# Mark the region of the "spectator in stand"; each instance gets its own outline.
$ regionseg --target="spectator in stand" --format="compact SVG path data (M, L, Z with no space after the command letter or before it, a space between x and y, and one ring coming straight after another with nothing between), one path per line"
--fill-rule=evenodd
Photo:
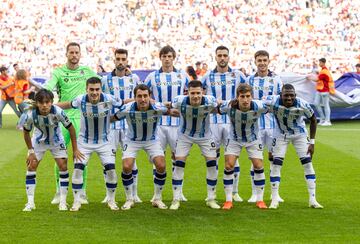
M202 77L203 76L207 73L208 69L208 67L207 63L204 62L202 65L202 68L200 76Z
M360 63L359 63L357 64L356 64L355 68L356 66L356 73L359 74L360 74Z
M202 62L198 61L195 63L196 69L196 75L199 76L201 75L201 63Z
M12 77L9 76L7 72L7 68L3 66L3 67L0 68L0 88L1 92L0 111L0 128L2 128L2 112L7 103L8 104L9 104L18 117L20 117L21 113L17 110L16 105L14 101L15 91L15 84L12 78Z

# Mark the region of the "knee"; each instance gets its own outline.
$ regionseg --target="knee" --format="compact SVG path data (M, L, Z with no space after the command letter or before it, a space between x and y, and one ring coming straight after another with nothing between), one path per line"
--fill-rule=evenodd
M154 158L154 159L156 170L160 173L164 173L166 168L165 163L165 161L163 157L158 157Z
M59 170L62 171L67 171L67 160L66 159L62 159L58 164Z
M132 172L133 164L131 160L124 160L123 163L123 171L127 173L128 173Z

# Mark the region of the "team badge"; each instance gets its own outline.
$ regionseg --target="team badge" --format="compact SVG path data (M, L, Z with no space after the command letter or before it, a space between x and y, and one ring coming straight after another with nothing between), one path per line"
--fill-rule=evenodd
M232 72L231 75L231 77L235 78L236 77L234 72Z

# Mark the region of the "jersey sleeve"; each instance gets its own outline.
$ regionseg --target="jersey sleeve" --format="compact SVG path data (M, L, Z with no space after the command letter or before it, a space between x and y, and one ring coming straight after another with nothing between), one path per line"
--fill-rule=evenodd
M103 94L107 96L107 98L111 103L113 107L118 108L119 108L124 105L123 100L119 98L115 98L114 96L107 94Z
M282 80L281 80L280 76L277 76L275 80L276 80L275 89L275 90L274 94L276 95L280 95L283 84Z
M77 97L71 101L71 107L75 109L76 109L80 108L81 104L81 101L84 95L81 95Z
M176 96L173 100L171 105L173 106L171 107L176 109L179 108L183 99L183 96Z
M141 82L139 76L136 74L132 74L132 78L134 82L135 87L136 86L140 84L141 84Z
M56 107L57 118L59 119L65 128L69 128L72 124L68 117L62 109L58 107Z
M103 92L109 94L110 92L107 80L107 76L103 76L101 79L102 89Z
M59 79L58 73L55 69L52 74L51 79L47 81L44 87L44 88L48 90L53 91L56 86L57 86Z
M220 114L224 114L228 113L228 112L230 109L230 104L231 100L227 100L226 102L225 100L219 108L219 110Z
M28 132L32 130L33 124L33 120L32 115L33 111L31 108L26 114L25 120L23 125L23 129L26 131L28 131Z
M216 108L218 105L216 98L213 96L209 96L208 99L209 106L213 108Z
M120 120L126 117L126 113L127 114L132 103L128 104L123 105L125 106L120 107L120 108L115 114L115 118L119 120Z
M242 73L244 72L238 71L238 84L239 84L247 83L247 79L246 76Z
M208 81L209 73L207 73L201 78L201 82L204 90L207 90L208 86L209 86Z
M168 112L168 108L162 103L155 103L154 106L155 110L160 112L160 115L166 114Z
M267 113L269 111L269 107L267 105L265 101L257 100L256 102L258 106L258 111L261 113Z
M304 114L306 118L310 119L314 114L314 110L311 108L310 104L302 100L301 103L304 110Z

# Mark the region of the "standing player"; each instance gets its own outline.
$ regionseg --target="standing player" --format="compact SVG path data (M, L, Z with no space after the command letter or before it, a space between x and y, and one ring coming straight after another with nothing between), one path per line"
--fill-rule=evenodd
M132 172L133 167L138 151L142 149L146 151L148 154L155 167L154 182L154 197L152 201L152 205L160 209L167 209L167 207L162 200L162 192L166 178L166 166L163 148L162 148L156 132L159 117L168 113L168 109L161 103L150 104L150 95L151 93L149 87L143 84L139 84L134 90L135 101L124 106L114 115L117 120L125 119L128 125L128 129L123 144L123 156L122 154L123 166L122 179L125 190L126 197L126 201L122 207L122 210L128 210L134 206L134 199L133 186L134 180Z
M137 75L132 73L128 66L128 51L124 49L116 49L114 53L115 57L114 64L115 62L115 69L111 73L106 76L102 78L103 89L104 93L111 94L117 99L124 100L134 99L133 91L136 85L140 83L140 79ZM120 120L122 121L115 122L111 124L111 131L113 142L115 152L119 146L123 142L127 125L125 120ZM132 170L134 182L133 186L134 202L142 202L137 193L137 181L138 170L135 161L134 163L134 167ZM104 198L103 203L107 203L107 197ZM116 111L112 111L113 113Z
M223 209L228 210L233 207L232 199L233 179L235 161L237 160L243 147L245 148L254 168L254 182L256 189L256 204L258 208L265 209L267 207L263 200L265 182L265 178L263 164L263 148L259 137L258 118L265 114L268 110L264 102L256 100L252 100L252 94L253 92L251 86L247 84L240 84L236 90L236 99L225 102L220 108L219 112L228 114L231 122L230 133L225 149L224 185L226 197L226 201L224 204Z
M97 75L88 66L79 66L81 55L80 45L76 42L72 42L67 45L66 50L67 63L57 68L53 71L52 78L46 83L45 88L51 91L56 87L59 97L59 101L62 102L70 101L78 96L86 93L86 80ZM75 129L77 135L79 134L80 126L80 111L74 109L70 109L65 112ZM54 198L51 204L55 204L59 203L59 169L55 163L56 193ZM84 195L81 196L81 200L83 204L88 203L85 192L87 175L87 168L84 169ZM63 126L61 128L66 145L68 145L70 141L70 136L67 130Z
M215 69L208 72L206 74L202 79L203 86L206 91L206 94L211 95L221 100L229 100L235 98L236 87L241 83L245 83L246 78L242 72L236 70L232 70L229 66L229 49L224 46L218 46L215 51L215 58L217 65ZM226 139L227 141L230 124L229 117L225 114L223 115L212 115L210 122L210 129L216 143L217 151L217 165L220 155L220 149L221 145L225 145ZM240 167L237 160L235 167L233 196L234 200L239 202L243 201L238 192L238 185L240 174Z
M279 95L281 90L282 84L281 78L277 75L268 69L270 61L268 52L264 50L259 50L254 54L255 62L258 71L254 74L248 77L248 84L252 85L253 93L253 98L257 100L262 100L268 96L275 95ZM267 147L268 153L268 157L270 164L270 171L272 170L273 164L272 146L273 140L273 133L276 124L274 115L271 112L266 114L262 114L259 120L259 135L262 145ZM252 194L248 202L256 202L256 188L254 182L254 171L252 166L250 172L251 176ZM270 182L272 183L281 179L279 178L274 179L270 177ZM283 200L278 194L277 198L279 202L283 202Z
M115 169L115 152L111 149L113 148L110 136L110 121L111 111L114 106L119 108L122 104L122 101L119 102L110 95L102 93L101 83L101 79L97 77L92 77L87 80L86 88L87 94L79 96L70 102L63 102L58 105L65 109L73 108L81 110L81 123L78 141L79 150L84 154L84 159L78 160L74 163L74 168L72 180L72 185L74 196L74 202L71 211L78 211L81 206L81 197L83 189L83 171L88 162L92 152L97 153L105 170L105 180L107 191L107 204L111 210L117 210L119 209L115 201L115 192L117 185L117 177Z
M270 177L274 179L279 179L281 169L289 142L293 144L303 166L309 194L309 207L316 208L323 208L317 201L315 196L316 190L316 180L315 173L312 162L312 156L314 152L315 137L317 124L313 109L311 107L308 103L301 99L296 97L295 88L290 84L286 84L282 87L281 96L273 96L272 98L268 103L270 110L274 113L278 126L278 127L274 135L273 157L274 155L273 167L270 173ZM272 200L270 208L277 209L279 204L278 192L280 181L271 182ZM310 120L310 138L308 140L306 126L304 121L304 117Z
M160 51L159 56L163 66L160 69L149 74L144 83L150 88L152 95L156 102L171 102L176 96L184 94L189 78L185 71L175 69L174 65L173 65L176 53L172 46L164 46ZM172 163L174 166L174 155L177 136L177 132L179 124L179 118L168 116L161 116L160 121L159 130L158 130L160 142L164 152L166 151L167 145L169 145L172 153ZM182 194L182 200L186 202L186 198Z
M179 110L181 119L178 139L177 139L175 155L176 160L174 169L172 182L173 184L173 201L170 207L171 210L176 210L180 207L182 184L184 176L184 171L186 159L193 144L199 145L201 151L206 160L207 172L206 183L207 181L207 200L206 204L213 209L219 209L220 207L216 202L217 169L216 158L216 146L210 131L210 113L216 110L218 104L214 96L203 95L202 83L198 80L194 80L189 83L188 96L177 96L172 103L172 107Z
M60 196L59 211L67 211L67 206L66 200L68 189L69 179L69 175L67 167L67 153L63 138L59 128L59 123L61 123L69 132L72 144L74 157L77 161L84 157L78 150L76 140L75 130L70 121L62 109L52 104L54 96L51 92L45 89L41 89L35 96L35 107L26 112L23 130L24 135L24 139L28 149L26 181L26 190L28 201L23 211L31 211L36 208L34 200L36 181L36 170L45 152L49 150L53 156L60 170ZM30 133L30 132L34 126L36 128L31 140Z

